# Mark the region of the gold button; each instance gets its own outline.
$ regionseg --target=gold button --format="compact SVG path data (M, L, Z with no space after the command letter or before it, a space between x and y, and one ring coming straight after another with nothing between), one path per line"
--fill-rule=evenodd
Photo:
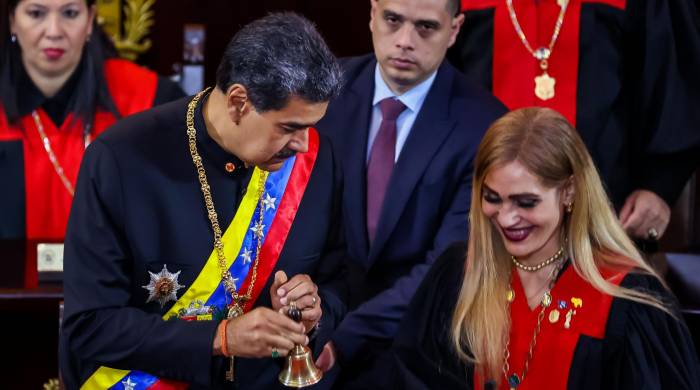
M235 169L235 164L231 163L233 162L229 162L225 164L225 169L228 173L232 173Z

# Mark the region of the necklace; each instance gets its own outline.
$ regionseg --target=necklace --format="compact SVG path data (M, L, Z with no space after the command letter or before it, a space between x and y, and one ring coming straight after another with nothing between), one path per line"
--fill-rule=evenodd
M509 345L510 339L507 340L504 352L503 374L511 390L517 389L524 380L529 368L529 363L532 359L537 339L541 328L541 324L545 314L545 310L550 306L553 301L551 291L555 283L557 276L563 267L565 261L560 261L550 274L550 278L547 289L544 294L541 302L536 324L533 333L533 337L530 343L528 351L525 360L522 373L519 376L516 372L510 373L509 361L510 357ZM508 306L512 303L514 295L511 288L508 295Z
M236 289L234 281L226 264L226 259L223 249L222 234L214 204L202 159L197 150L196 141L196 130L194 126L194 110L200 99L209 89L209 87L196 95L188 105L186 120L190 154L197 171L201 189L208 215L214 235L214 245L217 255L218 265L221 272L221 278L226 290L231 296L232 301L227 313L227 318L233 318L243 314L243 305L251 298L254 285L256 281L260 250L262 243L262 230L256 230L257 242L251 280L245 295L239 295ZM264 184L267 178L268 172L262 171L260 176L258 193L259 205L259 212L257 226L262 226L263 218L263 200Z
M73 185L65 174L64 170L60 163L51 146L50 140L45 133L43 125L38 113L35 109L32 113L33 119L45 150L54 169L54 170L59 177L62 183L70 195L73 196L75 191ZM90 144L90 134L88 130L85 136L85 148Z
M563 255L564 251L563 245L555 254L546 260L538 264L533 266L529 266L522 263L518 261L515 257L511 255L511 259L514 265L523 270L529 272L535 272L550 264L559 259Z
M235 318L244 314L243 307L245 303L251 299L253 288L256 282L262 239L263 214L264 206L263 200L264 186L269 172L261 171L257 193L259 214L257 223L254 230L257 238L255 257L253 264L252 276L245 295L240 295L236 289L234 280L227 266L222 239L222 234L214 204L202 159L197 150L196 143L196 129L194 125L194 111L200 99L211 88L207 88L196 95L188 105L186 117L186 123L190 154L197 171L199 181L205 204L214 235L214 246L217 254L218 266L221 272L221 277L225 290L231 295L231 301L226 314L227 319ZM226 380L234 382L234 357L230 356L228 369L225 373Z
M543 72L541 75L535 77L535 95L540 99L544 101L555 97L555 87L556 79L547 74L548 62L561 29L569 0L559 0L560 11L548 47L540 47L535 50L532 49L519 23L511 0L506 0L506 2L512 24L522 43L535 59L539 61L540 67Z

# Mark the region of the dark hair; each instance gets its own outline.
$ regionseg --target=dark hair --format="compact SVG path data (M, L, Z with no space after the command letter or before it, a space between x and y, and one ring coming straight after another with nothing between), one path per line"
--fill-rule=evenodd
M87 131L91 125L94 113L98 106L109 111L119 119L120 116L109 93L104 73L104 61L108 58L115 56L114 47L109 39L94 21L92 38L85 43L81 59L81 65L75 69L80 69L81 73L78 80L79 87L73 93L69 108L75 114L74 118L82 120ZM9 123L16 124L20 121L19 109L17 105L19 92L18 87L18 76L22 66L21 57L21 50L18 43L12 43L10 38L9 17L13 15L18 4L22 0L8 0L3 10L0 35L0 87L0 104ZM96 0L85 0L88 7L94 4Z
M449 14L455 16L459 15L461 12L461 1L459 0L447 0L446 5L446 9ZM374 0L377 1L379 0Z
M217 72L217 87L225 93L232 84L241 84L246 88L250 102L260 112L283 109L291 96L297 96L311 103L325 102L338 95L342 82L342 73L338 62L313 24L303 17L293 13L274 13L244 26L232 39L227 46Z
M447 8L448 12L452 15L457 15L460 13L461 9L461 1L459 0L448 0L447 3Z

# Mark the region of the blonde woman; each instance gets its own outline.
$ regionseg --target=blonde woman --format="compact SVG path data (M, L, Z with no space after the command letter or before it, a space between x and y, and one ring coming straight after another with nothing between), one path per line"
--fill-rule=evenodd
M563 389L662 389L700 389L697 355L687 328L675 310L673 299L657 275L642 259L615 216L595 168L583 142L565 118L548 108L527 108L511 112L494 123L483 138L476 158L470 218L469 246L454 245L439 258L417 293L391 351L376 372L364 378L387 387L422 388Z

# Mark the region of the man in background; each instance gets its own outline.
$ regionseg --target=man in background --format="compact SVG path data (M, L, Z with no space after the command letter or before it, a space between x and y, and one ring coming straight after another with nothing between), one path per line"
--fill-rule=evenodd
M488 125L506 110L493 96L472 86L444 59L447 49L452 45L463 22L458 0L371 0L371 29L375 53L344 60L345 86L342 95L331 102L326 116L318 125L319 131L329 135L340 152L344 170L343 225L351 259L349 312L318 359L318 365L329 370L339 360L342 371L341 383L371 365L374 356L389 345L407 305L436 256L452 242L466 239L474 154Z

